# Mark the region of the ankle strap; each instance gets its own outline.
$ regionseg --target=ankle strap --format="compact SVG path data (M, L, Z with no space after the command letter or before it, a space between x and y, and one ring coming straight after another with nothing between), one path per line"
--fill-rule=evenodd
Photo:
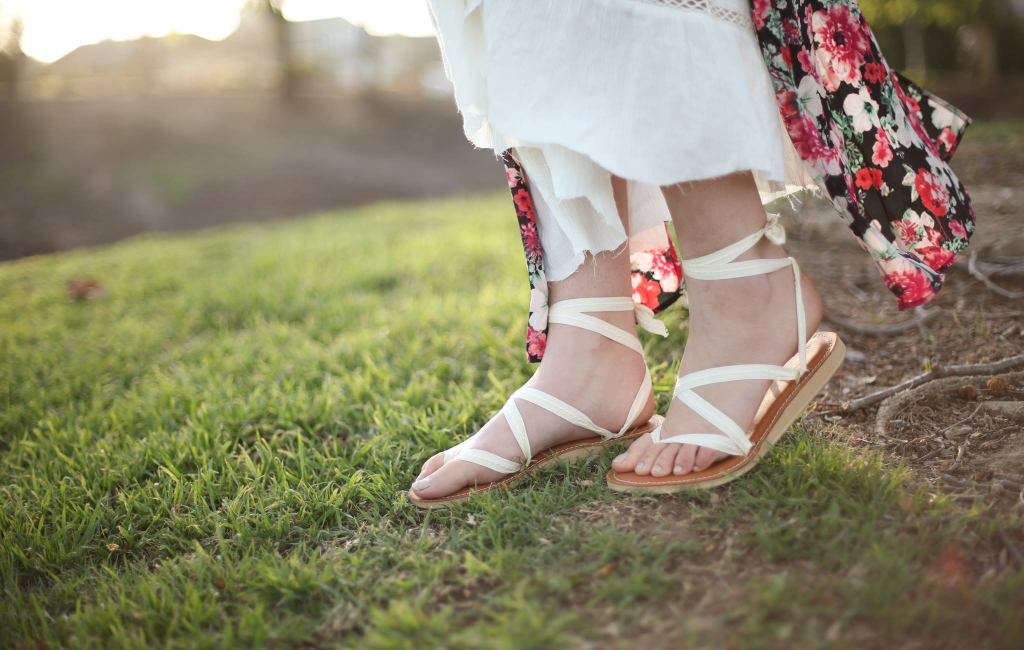
M633 311L637 323L645 330L664 337L669 334L664 324L654 318L652 310L642 305L638 305L629 297L607 297L605 298L582 298L565 300L552 304L549 309L548 322L568 325L595 332L627 347L643 355L643 349L635 333L628 332L589 314L588 312Z
M735 262L733 260L749 250L763 237L778 245L785 243L785 230L778 220L778 215L771 215L764 228L727 247L701 257L681 261L684 274L696 279L709 280L734 279L773 272L791 266L794 272L798 334L798 351L800 366L800 375L807 371L806 346L806 320L803 306L799 266L794 258L757 259Z

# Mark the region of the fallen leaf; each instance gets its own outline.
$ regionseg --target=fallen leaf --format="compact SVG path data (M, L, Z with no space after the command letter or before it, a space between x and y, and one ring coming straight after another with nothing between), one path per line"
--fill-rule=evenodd
M901 510L908 512L912 510L914 502L912 496L906 495L899 499L898 504Z
M610 563L603 566L598 572L598 576L602 578L608 577L614 570L615 566L614 564Z
M969 569L965 560L958 550L950 546L946 546L938 554L925 575L925 579L934 586L944 589L960 589L968 586L971 581Z
M710 496L710 503L713 508L720 508L722 501L721 496L717 492L713 492Z
M716 548L716 543L712 542L705 546L704 551L707 555L714 552Z
M582 480L578 482L578 485L582 487L590 487L594 485L594 481L589 479L587 480Z
M101 298L106 292L105 288L94 278L85 277L83 278L73 278L68 281L67 286L67 299L70 301L76 301L93 300Z
M119 545L115 543L110 543L106 545L107 550L111 552L115 552L119 550Z
M214 581L214 585L218 590L222 590L224 589L226 585L225 581L221 577L217 577Z

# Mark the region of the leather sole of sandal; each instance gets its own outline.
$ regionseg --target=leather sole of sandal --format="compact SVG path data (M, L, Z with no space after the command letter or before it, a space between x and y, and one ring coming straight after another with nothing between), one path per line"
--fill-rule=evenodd
M529 466L517 472L508 475L500 480L476 486L463 488L453 494L435 499L421 499L411 489L408 493L408 501L418 507L427 509L448 507L465 501L481 494L509 488L546 464L562 461L567 462L574 462L600 454L607 448L618 443L629 442L653 430L663 422L663 416L655 415L646 423L615 439L605 439L597 436L554 446L534 456Z
M608 486L612 491L654 494L662 494L713 488L730 482L753 469L786 432L841 366L846 354L846 347L834 332L821 332L813 335L807 345L809 372L798 382L773 382L748 432L753 447L746 457L733 456L722 460L701 471L679 476L656 477L628 472L609 471L606 478ZM798 362L795 357L786 364L790 368Z

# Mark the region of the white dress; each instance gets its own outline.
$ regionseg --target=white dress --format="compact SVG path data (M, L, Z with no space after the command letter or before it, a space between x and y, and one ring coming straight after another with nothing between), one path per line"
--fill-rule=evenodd
M578 268L587 254L620 249L629 238L635 243L665 236L661 225L670 218L660 187L748 170L753 172L765 198L773 198L797 187L813 186L782 125L771 82L754 33L748 0L429 0L448 76L453 84L466 135L474 145L500 153L512 149L525 170L533 196L548 282L562 280ZM623 228L612 195L611 173L628 180L629 233Z

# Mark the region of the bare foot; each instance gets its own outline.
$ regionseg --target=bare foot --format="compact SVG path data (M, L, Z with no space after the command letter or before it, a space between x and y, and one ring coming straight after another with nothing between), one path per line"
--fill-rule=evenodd
M741 364L760 364L783 365L797 353L797 322L794 280L791 270L785 269L768 274L736 279L705 281L686 278L690 310L689 334L679 369L679 376L714 367ZM614 470L658 477L701 471L728 455L712 449L679 443L653 444L648 433L634 442L627 451L612 462ZM745 430L749 429L771 382L767 380L743 380L699 387L695 392L718 408ZM722 433L679 400L672 400L661 437L692 433ZM820 298L808 279L801 279L808 338L817 329L822 317ZM764 239L737 260L786 257L782 248Z
M612 431L620 429L645 376L645 360L634 351L597 333L561 324L550 324L544 358L535 374L525 385L551 394L583 412L597 425ZM433 499L449 495L464 487L498 480L504 475L490 469L458 459L443 464L443 453L438 453L426 462L411 490L423 499ZM529 402L517 399L516 404L522 415L532 450L540 451L559 444L594 436L593 432L576 426ZM525 460L504 416L499 412L472 437L469 446L520 462ZM593 315L629 332L636 332L633 312L593 313ZM653 393L633 425L637 426L648 421L655 414Z

